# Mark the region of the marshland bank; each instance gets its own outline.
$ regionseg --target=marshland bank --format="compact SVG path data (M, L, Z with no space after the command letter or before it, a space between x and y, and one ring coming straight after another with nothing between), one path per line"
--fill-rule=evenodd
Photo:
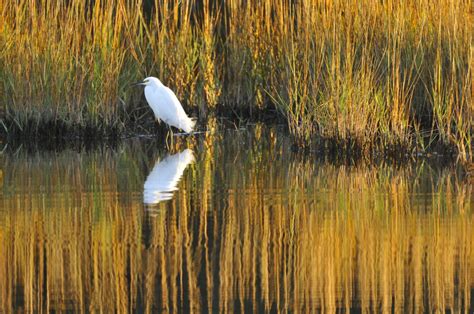
M243 120L276 120L284 123L297 147L309 149L324 140L343 150L348 147L363 154L368 151L400 151L409 155L426 154L436 151L472 162L474 117L473 98L473 44L474 14L470 1L439 0L435 1L305 1L292 2L268 0L256 2L239 0L219 1L158 1L154 4L137 0L71 1L64 3L0 0L0 101L2 108L1 133L11 138L51 137L118 138L130 135L163 132L154 122L140 90L130 88L129 84L149 75L156 76L176 92L186 111L199 118L204 129L208 123L208 116L225 117L237 125Z

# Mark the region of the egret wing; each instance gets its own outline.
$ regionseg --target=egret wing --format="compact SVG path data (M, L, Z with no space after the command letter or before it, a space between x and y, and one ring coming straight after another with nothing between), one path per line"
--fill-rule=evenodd
M186 118L187 117L179 101L176 96L169 88L166 87L159 90L161 107L160 105L160 118L166 123L175 127L180 128L179 120L183 119L183 113Z
M172 90L161 84L158 88L145 88L145 96L157 119L161 119L167 124L183 130L187 132L191 132L194 126L195 122L190 119L186 114L178 99Z

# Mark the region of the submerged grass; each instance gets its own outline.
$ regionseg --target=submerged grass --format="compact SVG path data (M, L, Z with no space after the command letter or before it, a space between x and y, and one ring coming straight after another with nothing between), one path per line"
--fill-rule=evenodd
M474 53L473 42L474 14L471 0L350 1L286 1L278 0L178 1L160 0L153 4L139 0L70 1L66 2L14 0L0 0L0 101L4 110L1 126L7 132L33 133L40 129L48 130L53 126L85 133L119 134L134 125L151 121L151 114L142 108L140 91L129 88L129 83L149 75L158 76L175 91L188 110L195 110L203 118L211 111L252 113L271 109L284 119L299 146L309 146L317 135L342 142L352 142L365 149L374 145L397 146L424 151L440 145L452 148L462 160L472 160L473 130Z

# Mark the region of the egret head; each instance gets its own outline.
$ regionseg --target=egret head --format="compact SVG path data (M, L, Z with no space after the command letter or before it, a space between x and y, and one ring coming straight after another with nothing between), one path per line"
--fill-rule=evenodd
M131 86L144 86L157 85L161 84L160 80L158 78L154 77L148 77L143 80L143 81L131 84L133 85Z

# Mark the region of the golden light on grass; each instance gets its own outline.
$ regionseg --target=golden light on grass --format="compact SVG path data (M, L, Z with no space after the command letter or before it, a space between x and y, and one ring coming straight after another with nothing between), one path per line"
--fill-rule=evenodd
M155 5L139 0L72 1L61 3L46 1L0 0L0 40L3 44L0 51L1 103L6 106L5 125L12 130L34 130L49 123L73 130L84 129L120 132L141 121L130 119L140 94L127 87L129 83L149 75L157 76L174 90L187 107L197 106L202 116L217 108L229 113L236 109L249 113L266 108L276 108L300 146L307 146L316 135L340 141L355 141L361 146L371 147L375 143L382 143L382 147L397 145L424 150L438 144L454 147L462 160L472 160L473 108L473 37L474 21L471 0L405 1L296 1L267 0L254 2L240 0L220 1L156 1Z

